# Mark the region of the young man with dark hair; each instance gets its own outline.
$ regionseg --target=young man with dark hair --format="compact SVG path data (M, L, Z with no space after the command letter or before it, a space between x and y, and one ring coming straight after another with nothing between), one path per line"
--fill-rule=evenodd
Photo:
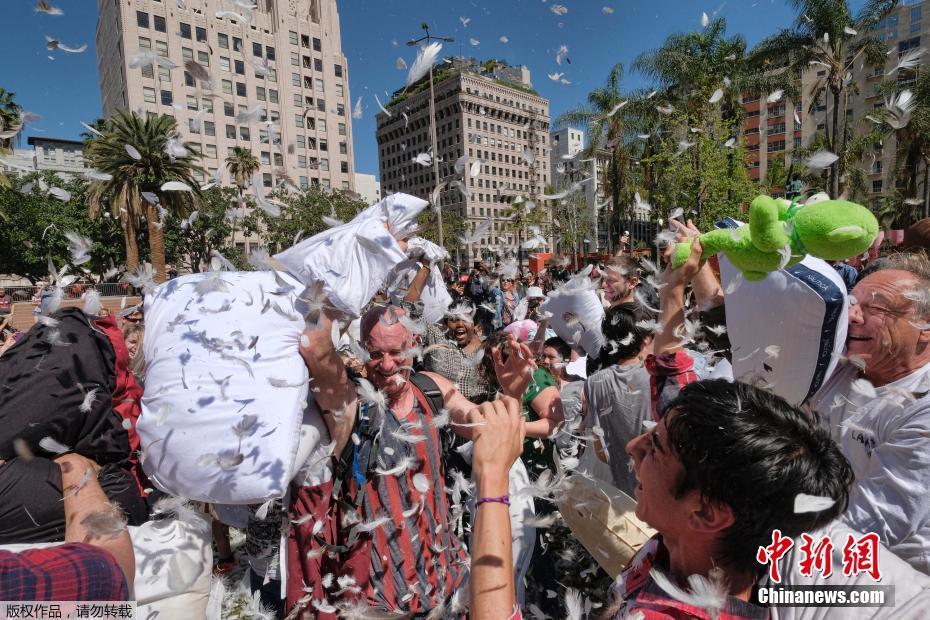
M629 256L615 256L609 260L603 272L602 284L605 300L613 307L625 303L635 302L635 291L640 282L638 261Z
M639 607L677 618L705 617L705 610L671 598L656 581L653 570L669 576L671 582L684 582L696 574L722 586L727 595L717 608L732 618L766 618L766 609L750 602L767 567L756 559L758 549L771 543L773 530L778 529L784 537L792 537L821 528L845 511L853 476L848 462L825 430L804 413L773 394L743 383L718 380L690 383L671 404L660 422L651 430L632 440L627 447L638 484L635 490L637 516L660 532L638 552L612 590L631 615ZM833 500L826 510L795 513L795 498L801 493Z

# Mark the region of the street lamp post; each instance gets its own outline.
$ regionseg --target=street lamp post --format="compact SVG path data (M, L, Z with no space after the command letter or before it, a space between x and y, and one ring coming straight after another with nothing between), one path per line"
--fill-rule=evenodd
M434 187L438 187L440 182L438 159L439 159L435 118L435 99L433 77L433 67L431 63L429 70L429 86L430 90L429 103L430 127L431 138L432 158L434 177ZM425 35L417 39L411 39L406 44L411 47L425 41L428 45L431 41L440 41L448 43L454 42L454 38L450 37L436 36L430 35L429 30L429 23L423 22L420 27L425 31ZM441 205L435 205L437 212L438 242L440 246L444 246L443 237L443 225Z

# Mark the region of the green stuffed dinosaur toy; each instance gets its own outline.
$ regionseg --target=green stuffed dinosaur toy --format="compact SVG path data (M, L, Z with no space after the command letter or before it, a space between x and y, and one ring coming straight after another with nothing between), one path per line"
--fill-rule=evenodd
M879 226L875 216L866 208L858 204L842 200L824 200L804 205L760 195L751 203L749 211L749 225L733 229L718 229L698 236L702 249L702 259L706 259L720 252L724 253L733 265L741 271L747 281L761 281L768 273L800 262L807 254L827 260L842 260L862 254L870 247L877 235ZM677 268L684 264L690 255L690 243L678 243L672 256L672 267Z

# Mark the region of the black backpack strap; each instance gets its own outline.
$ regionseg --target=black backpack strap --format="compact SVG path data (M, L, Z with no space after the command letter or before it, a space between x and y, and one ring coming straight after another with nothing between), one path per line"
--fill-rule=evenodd
M421 373L413 373L409 379L413 384L426 398L428 402L433 416L438 416L444 407L444 400L443 395L436 383L428 375Z

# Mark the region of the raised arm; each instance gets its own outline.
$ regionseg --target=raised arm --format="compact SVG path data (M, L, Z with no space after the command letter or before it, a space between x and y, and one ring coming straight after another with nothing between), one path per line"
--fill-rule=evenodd
M522 451L525 432L520 403L515 399L506 397L501 400L485 403L473 412L472 419L483 424L476 427L473 456L473 470L478 501L473 529L470 586L471 595L470 616L475 620L498 620L510 617L515 605L515 591L509 506L498 501L480 501L484 498L502 498L509 494L509 470Z
M300 338L300 353L309 368L311 392L321 411L331 437L336 443L334 454L341 454L342 449L350 437L354 422L356 407L356 393L354 385L348 377L344 363L332 344L332 324L336 317L335 311L327 309L322 312L319 320L318 329L306 331Z
M109 521L116 523L123 519L119 509L111 504L99 484L97 478L99 467L95 462L74 453L69 453L55 459L61 469L61 477L65 518L65 541L69 543L86 543L100 548L111 554L122 570L131 593L135 574L135 563L133 547L124 520L122 529L107 536L101 536L97 530L88 526L90 518L107 515Z
M564 413L558 387L550 386L542 390L529 404L539 419L526 423L526 436L538 438L546 438L551 436L564 421Z

